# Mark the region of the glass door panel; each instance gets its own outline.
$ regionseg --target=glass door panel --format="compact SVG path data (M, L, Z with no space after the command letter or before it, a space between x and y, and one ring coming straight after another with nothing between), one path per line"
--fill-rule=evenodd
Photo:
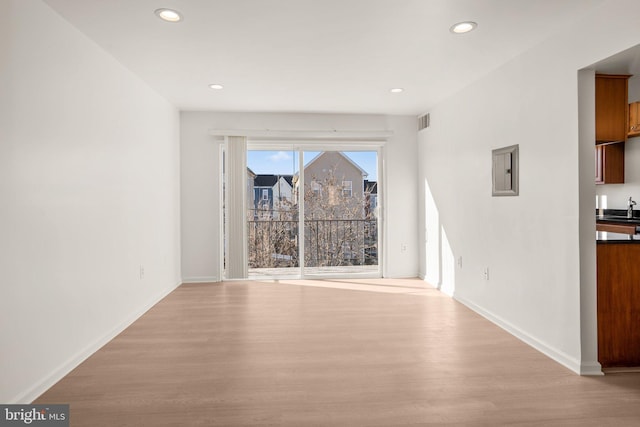
M300 277L300 263L298 239L299 222L298 203L295 187L298 177L299 153L293 149L283 150L256 150L248 149L247 154L247 249L248 274L250 278L263 277Z
M352 152L330 151L315 152L305 151L303 155L304 163L303 183L304 219L304 259L303 276L326 275L342 275L356 273L379 273L378 252L379 239L378 234L378 199L377 172L378 166L377 151L356 151Z

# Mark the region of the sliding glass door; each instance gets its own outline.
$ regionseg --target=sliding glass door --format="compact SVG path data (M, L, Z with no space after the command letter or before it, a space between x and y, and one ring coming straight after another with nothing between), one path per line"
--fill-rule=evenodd
M311 151L299 146L249 146L246 155L246 260L248 278L337 277L351 275L379 276L379 222L378 149L343 151L335 149L320 151Z

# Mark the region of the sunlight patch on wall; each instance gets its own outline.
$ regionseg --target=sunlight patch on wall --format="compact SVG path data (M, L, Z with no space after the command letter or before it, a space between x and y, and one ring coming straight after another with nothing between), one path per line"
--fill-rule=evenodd
M424 243L425 247L425 280L434 286L440 287L441 282L440 271L440 228L439 213L429 185L426 178L424 182L425 193L424 197L425 203Z
M441 252L442 260L441 258L442 268L442 281L440 286L440 290L447 295L453 296L455 289L455 260L445 229L441 228L441 236L442 243Z

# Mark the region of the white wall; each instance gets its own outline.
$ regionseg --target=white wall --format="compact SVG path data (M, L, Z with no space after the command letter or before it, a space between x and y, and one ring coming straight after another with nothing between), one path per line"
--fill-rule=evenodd
M579 171L593 171L593 156L579 156L579 142L592 151L592 141L579 141L578 101L578 70L640 42L640 28L630 11L636 6L635 0L608 1L576 24L484 77L431 110L431 128L419 133L419 169L421 221L421 273L434 284L450 288L456 298L577 372L588 373L598 367L595 357L595 303L592 297L595 286L595 274L581 274L581 264L595 268L594 230L595 188L593 180L580 186ZM516 197L491 197L491 150L513 144L520 145L520 195ZM580 330L591 339L589 348L584 348ZM580 307L582 293L590 307ZM586 215L583 227L579 228L580 215ZM484 279L484 268L489 268L489 280ZM461 256L462 268L454 262ZM579 135L586 138L588 130ZM580 259L581 246L585 255Z
M220 280L223 274L219 271L220 259L220 196L218 190L220 184L219 155L219 145L210 134L211 129L281 130L316 131L328 130L357 131L390 130L395 132L387 143L383 154L386 167L386 192L387 220L392 226L392 232L387 232L384 274L389 277L414 277L418 274L417 241L417 200L416 121L415 117L364 115L228 113L181 112L181 185L182 207L182 272L184 281ZM407 252L401 252L402 243L407 245Z
M0 318L0 403L31 401L179 284L179 116L177 110L39 0L2 0L0 19L0 223L0 263L1 279ZM145 279L140 279L139 265L144 265Z
M640 204L640 137L628 138L625 147L625 184L609 184L596 186L596 193L600 196L607 195L607 207L610 209L627 209L627 201L630 196ZM629 79L629 102L640 101L640 69L632 71L635 75Z

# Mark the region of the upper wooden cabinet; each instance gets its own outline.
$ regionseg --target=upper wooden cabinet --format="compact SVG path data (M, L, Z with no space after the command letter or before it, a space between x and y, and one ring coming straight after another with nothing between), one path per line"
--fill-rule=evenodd
M596 143L597 144L625 141L628 133L628 80L631 75L618 75L596 74L595 89Z
M624 143L614 143L610 144L603 144L595 146L595 180L596 184L615 184L624 183L625 171L624 148Z
M628 115L628 137L640 136L640 102L634 102L629 104Z

